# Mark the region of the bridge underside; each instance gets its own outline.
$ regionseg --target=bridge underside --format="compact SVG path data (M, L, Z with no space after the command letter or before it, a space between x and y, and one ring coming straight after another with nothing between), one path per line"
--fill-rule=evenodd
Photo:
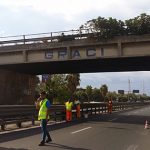
M28 63L16 64L2 65L1 64L0 69L5 69L21 73L31 74L35 75L46 74L55 74L60 73L58 74L67 73L83 73L102 72L112 72L131 71L150 71L150 56L145 56L141 57L132 57L112 58L104 58L94 59L82 60L58 61L48 62Z

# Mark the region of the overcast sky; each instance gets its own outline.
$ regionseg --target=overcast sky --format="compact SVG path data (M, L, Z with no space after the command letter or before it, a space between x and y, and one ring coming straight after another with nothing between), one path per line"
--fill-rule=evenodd
M112 17L118 19L124 20L132 18L144 13L150 14L150 0L0 0L0 36L17 35L36 33L50 32L77 29L88 20L96 18L99 16L104 17ZM95 87L99 88L103 84L107 84L110 91L119 90L117 89L122 89L128 91L129 87L128 81L130 80L131 84L131 90L135 89L139 89L142 93L143 91L149 95L150 95L150 72L125 72L123 73L97 73L81 74L81 87L85 87L88 85L92 85L93 89Z

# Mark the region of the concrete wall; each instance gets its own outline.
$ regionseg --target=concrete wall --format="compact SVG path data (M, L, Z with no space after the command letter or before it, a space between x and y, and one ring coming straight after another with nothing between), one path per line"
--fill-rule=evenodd
M142 35L144 36L136 36L118 37L104 41L99 41L96 39L87 39L68 41L58 42L40 43L17 45L0 47L0 64L6 64L27 63L37 62L58 61L66 60L87 59L95 59L103 57L103 58L126 57L148 56L150 55L150 36L146 36Z
M35 99L35 90L36 80L36 76L34 76L23 74L16 73L11 71L1 70L0 71L0 104L10 105L13 104L34 104Z

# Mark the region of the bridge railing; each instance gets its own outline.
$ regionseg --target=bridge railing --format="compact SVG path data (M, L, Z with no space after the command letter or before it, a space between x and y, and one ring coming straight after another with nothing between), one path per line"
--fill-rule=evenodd
M78 30L72 30L66 31L52 32L46 33L30 34L24 35L10 36L0 37L0 45L1 47L4 46L18 45L25 44L42 43L65 41L79 39L87 38L88 37L92 34L94 34L95 33L90 31L92 30L86 29L80 29Z
M35 109L35 106L27 105L1 105L0 108L0 125L2 130L5 130L5 126L8 124L16 124L19 128L21 127L21 123L27 121L31 121L34 126L34 121L37 120L38 110ZM85 104L81 104L81 117L84 117L85 114L92 115L96 114L100 114L107 113L107 103L96 103L92 104L89 103ZM65 106L63 105L52 105L51 109L50 110L50 118L54 120L54 121L58 121L65 120ZM150 103L113 103L113 111L116 111L131 108L138 106L142 106L145 105L150 104ZM77 117L76 116L76 112L74 108L73 110L73 118Z

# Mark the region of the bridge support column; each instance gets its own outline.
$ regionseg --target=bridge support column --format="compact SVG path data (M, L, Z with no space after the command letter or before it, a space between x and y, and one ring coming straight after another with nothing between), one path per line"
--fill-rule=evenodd
M118 54L119 56L123 56L122 45L121 40L118 40Z
M23 61L26 62L27 62L27 51L25 50L23 50Z
M67 48L68 59L71 59L71 49L69 45Z

